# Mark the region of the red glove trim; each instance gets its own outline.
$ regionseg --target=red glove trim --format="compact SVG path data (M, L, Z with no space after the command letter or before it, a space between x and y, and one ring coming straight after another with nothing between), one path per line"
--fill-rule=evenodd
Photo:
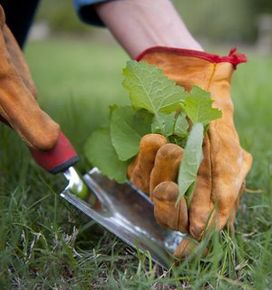
M158 47L152 47L147 49L140 54L134 59L138 61L139 61L146 55L144 54L155 52L169 52L184 56L189 56L203 59L213 63L229 62L233 65L234 69L236 68L238 64L247 62L247 59L245 54L240 54L238 53L236 48L232 48L227 56L220 56L215 54L211 54L206 52L194 50L175 48L156 46Z

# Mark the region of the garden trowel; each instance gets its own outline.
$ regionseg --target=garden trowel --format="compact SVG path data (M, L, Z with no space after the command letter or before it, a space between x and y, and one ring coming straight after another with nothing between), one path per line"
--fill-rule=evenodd
M119 184L102 175L99 170L95 168L86 173L82 179L73 166L78 160L77 154L68 139L61 133L58 141L55 147L48 151L40 151L33 149L30 150L35 161L43 168L52 174L63 173L68 182L68 184L60 196L70 203L80 211L92 219L126 243L137 250L151 257L152 260L164 267L169 267L174 261L172 254L177 246L184 237L181 233L164 229L159 226L156 222L153 213L153 204L146 195L137 189L131 183Z

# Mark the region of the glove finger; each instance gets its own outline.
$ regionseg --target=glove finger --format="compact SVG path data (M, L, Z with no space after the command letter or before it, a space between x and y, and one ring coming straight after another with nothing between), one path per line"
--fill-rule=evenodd
M156 154L160 147L167 143L167 139L163 136L159 134L147 134L142 137L140 143L139 152L135 160L129 165L128 170L128 177L131 182L138 188L145 193L149 193L150 176L152 169L154 165Z
M179 191L178 186L175 182L169 181L164 181L155 187L155 188L151 194L151 198L154 203L154 215L158 223L163 227L168 228L186 233L188 232L188 211L186 201L183 196L176 207L176 202L178 197Z
M202 236L205 229L210 220L212 214L213 204L211 200L212 180L211 170L210 149L210 141L206 135L204 140L203 149L203 153L204 157L200 166L197 179L195 188L189 208L190 229L190 233L195 239L199 240Z
M28 144L30 146L42 150L48 150L52 148L57 141L59 133L59 126L45 113L41 110L31 94L17 73L8 53L3 35L3 29L5 21L5 16L2 8L0 5L0 23L1 27L0 32L0 53L1 61L0 72L1 76L0 89L0 113L19 134Z
M159 148L155 159L154 166L151 172L150 179L150 183L149 192L151 193L157 185L164 181L176 181L178 173L180 163L183 157L183 151L182 147L172 143L168 143Z
M174 253L174 256L179 259L184 259L188 257L194 253L196 249L199 245L199 242L194 239L191 238L191 237L187 237L183 239L177 247ZM207 256L208 252L208 250L209 249L205 248L202 254L205 256Z
M22 79L26 87L30 90L31 94L31 97L36 95L36 89L33 81L31 75L29 68L24 59L23 53L22 52L10 30L7 25L4 25L3 30L3 32L4 38L8 53L9 53L9 57L13 64L19 77Z
M226 226L230 233L234 234L235 232L235 226L234 228L235 218L240 204L240 200L242 195L245 190L245 180L242 184L241 188L240 188L238 197L236 201L233 209L232 210Z
M221 175L215 175L217 176L214 181L214 194L213 198L216 208L216 213L214 217L214 221L216 225L217 230L223 229L231 215L232 212L235 208L235 204L239 197L239 193L245 179L251 167L252 163L252 156L248 153L242 150L241 151L241 157L236 162L230 162L231 166L238 169L235 175L232 169L227 166L224 168L222 168L223 164L221 165L222 171Z

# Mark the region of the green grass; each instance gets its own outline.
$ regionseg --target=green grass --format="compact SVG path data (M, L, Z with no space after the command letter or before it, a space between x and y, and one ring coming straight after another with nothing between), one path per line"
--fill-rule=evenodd
M7 128L0 128L0 249L0 289L183 289L271 289L272 278L272 161L271 104L272 88L271 84L272 66L272 58L263 58L252 55L248 64L240 67L234 77L233 94L236 107L236 122L243 146L254 155L254 166L248 178L248 188L261 190L261 193L246 193L242 200L236 224L237 232L232 240L226 232L212 235L210 252L206 258L196 256L174 268L164 272L142 255L131 256L131 249L97 225L67 206L57 195L64 188L65 182L62 176L52 176L44 172L33 163L27 150L17 136ZM90 167L83 156L83 144L93 129L107 122L108 105L114 103L126 103L126 95L121 86L121 69L128 58L121 50L111 45L95 45L87 42L65 41L56 40L39 43L32 43L27 47L26 52L39 92L39 101L43 108L60 123L64 131L74 144L82 158L78 167L82 173Z

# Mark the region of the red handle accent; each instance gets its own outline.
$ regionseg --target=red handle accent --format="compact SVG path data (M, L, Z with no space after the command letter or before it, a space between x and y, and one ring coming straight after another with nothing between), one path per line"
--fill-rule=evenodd
M30 148L32 155L37 164L39 164L43 168L51 173L55 174L64 171L75 164L79 159L76 152L71 144L64 134L61 132L58 140L56 145L51 150L47 151L42 151Z
M47 151L41 151L33 148L29 148L31 152L32 156L38 165L39 165L44 169L54 174L64 171L75 164L79 159L77 154L72 145L63 133L61 132L58 140L56 145L51 150ZM8 122L0 115L0 122L2 122L6 125L10 126Z

